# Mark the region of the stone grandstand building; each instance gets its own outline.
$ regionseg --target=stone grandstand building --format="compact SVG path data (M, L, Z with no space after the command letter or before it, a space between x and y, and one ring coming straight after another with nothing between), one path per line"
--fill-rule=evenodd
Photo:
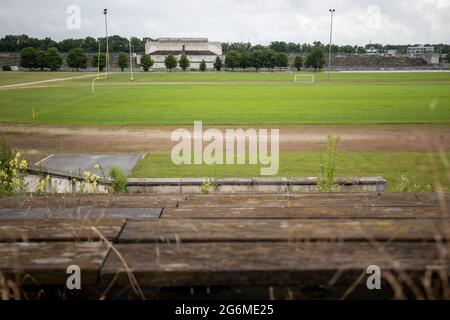
M202 60L205 60L208 69L212 69L217 56L222 57L222 47L220 42L209 42L207 38L160 38L155 41L147 41L145 48L145 53L150 55L154 61L153 69L165 69L164 61L165 57L171 54L173 54L178 60L182 54L185 54L188 58L190 62L190 69L199 69L199 66Z

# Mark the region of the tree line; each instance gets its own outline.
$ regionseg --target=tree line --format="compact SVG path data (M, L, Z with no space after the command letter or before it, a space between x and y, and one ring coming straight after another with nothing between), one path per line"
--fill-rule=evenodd
M48 69L52 71L58 71L61 67L64 60L63 56L56 47L52 47L45 50L37 49L33 47L25 47L20 52L20 66L26 69L33 70L41 70ZM103 71L107 63L106 55L102 53L99 55L93 55L90 61L83 48L73 48L68 52L66 60L67 65L71 68L78 69L76 70L87 68L88 64L90 63L92 67L98 68L98 70ZM128 67L128 61L129 57L126 53L122 52L118 56L118 64L122 71Z
M174 55L170 54L170 55L166 56L164 60L164 64L166 68L170 71L174 70L178 65L185 72L190 66L191 62L187 56L187 55L182 54L178 60ZM150 55L146 54L143 54L140 61L144 71L147 72L153 66L154 62ZM214 68L218 71L222 70L223 65L222 60L217 56L214 64ZM206 71L207 67L206 61L203 58L199 65L199 71Z
M61 52L66 53L75 48L83 48L85 52L92 53L97 52L99 44L103 50L106 48L106 39L89 37L77 39L66 39L59 41L55 41L48 37L41 39L30 37L26 35L7 35L0 39L0 52L18 52L24 48L31 47L44 51L50 48L56 48ZM232 50L239 52L247 52L268 49L289 54L306 54L317 47L321 47L325 52L329 52L329 45L316 41L311 44L307 43L302 44L298 43L279 41L274 41L266 46L258 44L253 45L249 42L240 42L222 43L222 48L224 54ZM381 52L386 52L389 50L397 50L398 53L406 53L408 46L415 46L418 44L404 45L382 44L374 43L363 46L353 45L332 45L331 49L332 53L336 53L361 54L366 53L368 49L375 49ZM130 39L117 35L113 35L108 38L109 48L111 52L123 52L129 50L130 40L134 52L141 54L145 52L145 43L153 38L146 37L142 38L134 37ZM446 53L450 53L450 44L432 44L435 48L436 52Z
M106 38L97 38L89 37L78 39L65 39L61 41L55 41L48 37L41 39L29 37L26 35L7 35L0 39L0 52L18 52L27 47L33 47L36 49L45 51L51 48L55 48L62 52L67 53L71 50L77 48L82 48L85 52L90 53L98 52L99 44L103 52L105 51L106 45ZM122 52L129 51L130 41L134 52L143 53L145 49L145 43L151 38L141 38L133 37L130 39L116 35L108 37L108 45L110 52Z
M237 69L242 69L253 68L257 70L264 68L265 69L274 69L275 67L284 68L289 66L289 61L288 54L283 52L276 52L275 50L266 48L264 49L258 49L250 51L244 51L240 52L236 50L229 50L225 56L225 67L232 70ZM325 64L325 59L324 48L317 46L312 48L306 56L305 61L302 55L298 55L294 58L293 67L299 70L304 66L309 69L319 70L323 68Z
M262 68L273 69L276 67L289 67L288 54L277 52L271 49L256 50L240 52L233 50L228 51L225 57L225 64L220 57L216 57L214 64L214 70L221 71L223 67L231 70L240 69L254 68L258 70ZM41 70L48 69L52 71L59 71L64 60L63 56L56 47L49 48L45 51L32 47L22 48L20 55L20 66L26 69L33 70ZM299 70L304 66L311 69L318 70L322 69L325 64L324 52L321 47L315 47L307 54L305 62L301 55L296 56L292 65ZM69 67L77 70L87 68L89 60L83 48L73 48L67 53L66 62ZM173 54L165 57L164 63L167 70L173 70L178 66L184 71L190 67L190 59L185 55L181 55L178 60ZM103 71L107 64L106 54L102 53L99 55L93 55L90 62L91 66ZM153 66L154 62L150 55L142 54L140 64L146 72ZM122 51L118 56L118 64L122 71L128 67L128 55ZM200 71L206 71L207 66L205 60L202 60L199 66Z
M224 54L232 50L240 52L245 52L258 50L271 49L277 52L281 52L291 54L306 54L310 52L315 48L320 47L326 52L329 52L329 45L316 40L312 44L306 43L302 44L298 43L279 41L274 41L266 46L258 44L253 46L250 42L242 42L222 43L222 47ZM385 45L377 43L371 43L364 46L352 45L331 45L331 51L335 54L339 53L356 54L366 54L368 49L375 49L381 53L386 52L389 50L396 50L400 54L407 54L407 48L411 46L417 46L420 44L397 45L387 44ZM425 44L425 46L435 46L435 52L450 53L450 44Z

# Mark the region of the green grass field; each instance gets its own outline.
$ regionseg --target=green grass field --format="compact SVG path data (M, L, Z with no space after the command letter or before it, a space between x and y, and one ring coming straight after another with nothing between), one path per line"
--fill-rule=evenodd
M435 189L434 181L439 181L446 189L450 191L450 180L443 160L450 162L450 153L442 154L408 153L363 153L340 153L338 157L337 176L382 176L387 180L389 191L414 191L429 191ZM132 177L207 177L211 178L228 177L255 177L260 175L260 165L173 165L169 154L161 153L159 154L147 154L145 158L138 163L133 172ZM277 176L294 177L306 177L317 176L319 172L320 154L313 152L290 152L280 154L280 168ZM400 180L402 176L408 179L409 183ZM436 163L436 170L432 170L432 163Z
M69 126L135 126L192 125L194 120L202 120L205 125L268 126L364 124L450 124L450 73L332 73L331 81L327 81L327 73L315 73L315 83L294 83L294 73L170 72L166 73L135 73L135 81L129 82L129 73L114 73L111 79L97 79L95 95L91 93L92 78L80 78L39 84L22 88L6 89L0 87L0 123ZM407 186L410 190L425 190L437 180L449 188L448 169L442 164L450 158L448 153L439 158L437 154L415 153L342 153L339 159L338 176L384 176L388 181L390 191L403 190L402 175L411 181ZM133 177L219 177L260 176L259 166L246 165L216 166L173 165L167 153L149 155L138 163L133 173ZM297 152L286 153L281 150L279 176L316 176L319 169L319 154L312 152L301 153ZM0 86L59 78L76 77L88 73L76 73L0 72ZM430 159L434 159L437 164L436 170L431 170ZM36 113L36 119L32 120L32 108Z
M20 83L33 82L37 81L48 80L58 78L68 78L86 75L90 73L84 72L56 72L58 73L52 72L0 72L0 86L16 84Z
M0 89L0 122L57 125L121 126L168 125L192 124L194 120L202 120L205 124L224 125L286 125L317 124L450 123L450 73L333 73L331 82L326 81L326 73L317 73L315 84L295 84L293 73L136 73L134 82L130 82L128 73L112 74L112 80L98 79L95 94L91 93L92 77L48 83L48 87L41 87L17 89ZM0 84L14 83L34 81L41 75L45 77L60 77L69 73L0 73ZM36 120L32 120L32 107L36 110Z

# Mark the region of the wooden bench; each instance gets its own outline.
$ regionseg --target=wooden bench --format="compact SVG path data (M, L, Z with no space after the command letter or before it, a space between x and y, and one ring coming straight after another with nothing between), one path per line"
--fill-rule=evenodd
M450 234L450 194L416 193L313 194L291 195L270 194L228 195L139 195L38 198L0 198L0 271L30 290L41 288L66 292L67 266L74 264L81 267L83 294L91 298L140 298L144 296L148 298L307 298L311 297L330 298L373 298L410 297L415 298L444 297L449 273L448 255ZM367 268L370 264L380 266L382 273L382 290L368 290L366 286Z

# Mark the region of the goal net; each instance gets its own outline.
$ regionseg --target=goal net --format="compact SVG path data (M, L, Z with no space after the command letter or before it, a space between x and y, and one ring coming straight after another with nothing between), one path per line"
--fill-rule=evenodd
M294 82L297 83L314 83L315 81L314 75L312 74L295 74L294 77Z

